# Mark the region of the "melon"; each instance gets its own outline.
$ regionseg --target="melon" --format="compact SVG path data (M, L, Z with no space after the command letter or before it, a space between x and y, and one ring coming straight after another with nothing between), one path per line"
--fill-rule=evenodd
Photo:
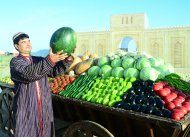
M59 52L59 51L63 50L63 53L67 53L69 56L73 51L74 53L74 50L76 46L77 38L76 33L72 28L68 27L64 27L60 28L53 33L50 40L50 47L52 48L52 52L55 53Z

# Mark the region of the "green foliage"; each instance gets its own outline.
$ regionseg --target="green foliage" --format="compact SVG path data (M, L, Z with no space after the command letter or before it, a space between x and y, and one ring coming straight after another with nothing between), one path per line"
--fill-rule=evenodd
M0 70L1 74L0 72L0 78L9 77L10 77L10 60L12 59L13 55L0 55Z

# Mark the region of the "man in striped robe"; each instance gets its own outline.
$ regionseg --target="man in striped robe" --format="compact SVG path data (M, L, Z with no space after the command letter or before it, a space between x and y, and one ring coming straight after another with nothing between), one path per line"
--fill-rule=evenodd
M20 32L13 36L13 40L15 48L19 51L19 55L11 59L10 66L11 78L15 85L15 91L13 110L13 121L15 130L14 137L55 137L54 126L53 113L52 104L51 93L48 81L48 76L53 77L59 74L65 73L65 72L70 65L72 61L70 55L69 58L65 52L63 55L61 51L53 55L51 48L50 53L47 57L43 58L43 57L30 56L32 45L27 34Z

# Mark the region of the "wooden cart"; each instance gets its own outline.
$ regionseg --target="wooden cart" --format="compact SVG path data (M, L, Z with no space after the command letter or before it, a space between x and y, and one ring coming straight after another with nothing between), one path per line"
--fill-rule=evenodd
M186 116L183 120L179 121L175 121L171 119L167 118L160 117L139 112L130 111L116 108L99 105L84 101L64 97L57 95L52 94L52 98L54 114L55 119L64 123L63 125L56 129L56 137L84 137L82 136L91 137L141 137L188 137L190 132L190 114ZM14 93L13 94L14 86L6 84L0 82L0 87L2 91L0 94L0 122L1 128L9 133L9 135L13 134L12 125L12 105ZM57 122L55 122L55 127L57 127Z
M68 135L72 134L76 131L80 130L84 131L83 126L79 123L85 120L86 121L92 121L101 125L112 134L116 137L188 137L190 130L190 114L186 116L183 120L179 121L175 121L169 118L165 118L153 115L146 114L139 112L135 112L130 110L126 110L110 107L99 105L84 101L68 98L57 95L52 95L54 113L55 117L65 121L72 121L73 124L69 125L68 129L65 131L69 131ZM101 137L106 137L105 135ZM66 136L69 137L71 136Z

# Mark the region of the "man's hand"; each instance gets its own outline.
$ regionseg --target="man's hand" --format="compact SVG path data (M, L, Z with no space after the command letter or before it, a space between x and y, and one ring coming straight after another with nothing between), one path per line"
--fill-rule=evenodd
M76 50L76 46L75 48L71 54L69 54L71 55L66 58L66 61L71 62L73 62L74 58L74 54Z
M63 53L63 51L60 51L54 54L52 51L51 47L50 49L50 53L49 53L51 60L55 63L59 61L63 60L68 57L67 53Z

